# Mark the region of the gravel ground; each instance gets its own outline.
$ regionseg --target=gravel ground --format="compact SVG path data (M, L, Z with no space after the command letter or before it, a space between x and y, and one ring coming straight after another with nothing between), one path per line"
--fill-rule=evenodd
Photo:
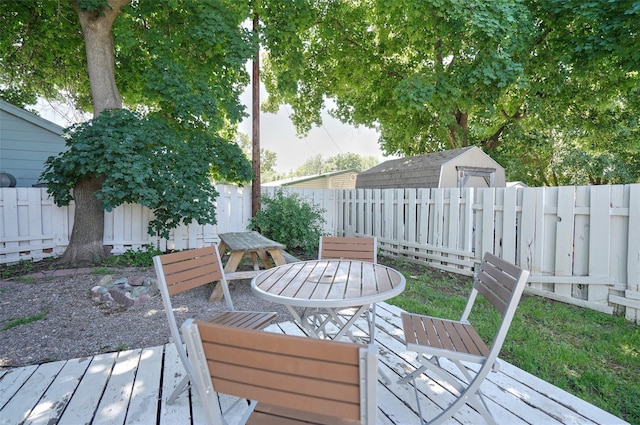
M68 271L67 276L26 277L0 282L0 369L82 357L120 350L155 346L168 343L170 334L160 295L157 293L140 305L126 308L116 303L97 303L92 301L90 290L105 276L92 274L87 271ZM225 301L208 302L212 287L206 286L174 296L172 300L175 314L180 324L188 318L205 319L214 313L226 309ZM260 300L252 294L249 280L237 280L230 283L231 296L236 310L276 311L280 322L292 319L284 306ZM113 274L114 279L125 277L130 281L144 275L155 279L153 268L116 270ZM44 316L37 320L6 329L7 325L27 321L22 319L32 318Z

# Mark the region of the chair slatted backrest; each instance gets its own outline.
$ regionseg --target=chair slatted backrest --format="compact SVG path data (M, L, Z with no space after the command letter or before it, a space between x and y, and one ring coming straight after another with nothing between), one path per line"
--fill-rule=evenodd
M323 236L320 238L319 251L319 255L318 259L346 259L366 261L370 262L377 263L377 239L374 237L337 237Z
M164 308L168 318L171 334L175 342L181 342L180 336L171 301L171 296L201 286L218 281L222 284L226 302L229 310L233 311L234 309L222 267L219 254L216 245L197 249L183 251L156 256L153 258L156 275L158 282L158 288L162 296ZM179 353L185 351L179 349Z
M508 307L512 304L511 301L514 296L520 297L525 285L517 285L521 281L526 281L530 273L492 254L487 252L484 256L471 293L461 320L467 320L476 297L478 293L482 295L504 316L507 312ZM516 293L520 288L520 294Z
M216 245L207 247L156 256L153 258L155 271L158 281L158 288L161 294L172 338L179 356L186 370L187 374L168 399L170 405L187 387L193 375L183 343L173 309L171 297L185 291L216 282L222 286L225 300L229 311L215 313L210 320L230 326L239 327L261 328L275 317L275 312L252 312L248 311L240 312L235 311L217 247Z
M467 322L478 293L482 295L502 314L502 319L495 336L488 357L490 364L497 358L507 334L526 284L530 272L520 268L486 251L472 289L460 321Z
M190 353L196 353L191 360L207 364L214 391L294 410L310 413L350 419L358 421L367 416L366 409L372 409L375 418L375 392L363 397L366 387L361 366L362 350L366 351L370 357L367 370L375 388L376 383L375 346L314 339L246 329L237 329L205 322L195 321L199 334L205 358L199 360L197 347L193 348L193 333L188 331L188 324L183 325L183 332L191 337L185 337ZM374 405L367 407L367 400Z
M177 252L163 255L159 257L163 269L165 281L170 295L174 295L193 288L214 282L223 278L223 274L216 250L214 246L211 246L202 248Z
M504 314L512 298L517 282L520 277L522 270L516 266L492 254L487 254L484 258L480 271L476 279L475 287L497 310Z

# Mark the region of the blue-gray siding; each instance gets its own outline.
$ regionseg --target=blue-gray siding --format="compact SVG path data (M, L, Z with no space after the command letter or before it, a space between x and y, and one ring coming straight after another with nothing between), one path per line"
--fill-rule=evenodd
M17 187L29 187L39 182L39 177L44 168L44 163L49 156L56 155L66 149L64 141L61 137L62 127L6 102L0 100L0 172L9 173L15 177Z

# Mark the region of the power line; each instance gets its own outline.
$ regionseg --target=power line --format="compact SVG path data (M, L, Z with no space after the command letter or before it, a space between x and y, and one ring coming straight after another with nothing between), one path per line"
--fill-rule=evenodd
M324 122L322 122L320 126L325 132L331 142L336 148L340 153L344 153L340 146L336 143L334 139L324 124ZM286 104L282 105L290 117L291 113L288 108ZM304 139L303 139L308 146L312 149L315 148L310 145L308 140L306 138Z

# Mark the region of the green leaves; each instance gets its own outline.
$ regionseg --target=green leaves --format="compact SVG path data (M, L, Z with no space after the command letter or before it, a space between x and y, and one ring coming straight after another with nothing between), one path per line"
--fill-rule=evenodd
M123 203L139 203L153 209L155 216L148 231L167 237L170 229L183 222L215 223L215 211L212 201L217 195L211 178L241 183L252 178L251 166L233 141L237 124L246 115L238 97L249 79L244 65L257 49L257 40L241 25L250 14L249 4L225 0L172 0L159 2L132 2L118 10L119 15L113 26L113 46L108 42L104 49L114 49L116 90L130 110L106 111L92 120L66 129L65 136L69 151L48 160L42 178L50 183L48 188L58 205L67 205L73 198L73 188L79 180L96 178L103 183L97 195L104 209L109 210ZM72 2L47 2L26 0L6 3L0 12L0 62L1 96L16 101L19 105L33 101L38 96L56 98L61 92L75 100L76 109L91 111L93 101L89 83L83 34ZM77 0L78 7L84 11L103 11L111 4L106 0Z
M286 245L288 249L303 249L307 255L317 250L319 239L322 234L324 220L322 216L323 210L315 205L307 203L302 197L294 193L288 193L280 189L272 196L263 196L261 209L251 220L248 228L259 232L270 239L274 240Z
M387 153L420 153L441 149L444 142L453 147L466 144L468 139L475 139L475 135L467 135L468 127L458 118L492 108L501 92L522 79L524 68L520 57L529 38L528 32L518 31L518 27L534 27L522 2L505 1L487 2L483 1L461 2L443 0L399 2L384 0L370 0L361 2L323 2L307 5L308 12L302 16L316 15L314 20L297 19L295 14L285 23L280 21L284 18L267 8L260 16L268 23L277 23L276 29L266 30L265 41L269 54L264 78L272 100L271 109L280 102L290 103L295 110L292 119L301 133L308 131L312 124L319 123L319 111L324 105L324 96L333 98L339 106L333 114L350 123L381 128L381 144ZM282 50L277 32L281 25L285 27L291 50Z
M15 2L3 2L0 12L0 63L0 80L2 84L0 88L0 97L18 106L35 104L38 94L53 100L61 97L60 91L67 89L72 92L80 107L91 109L88 100L89 87L82 34L79 27L78 17L70 2L52 2L19 1Z
M386 153L412 155L469 145L479 145L507 168L508 177L534 184L580 183L562 176L579 175L556 167L574 164L574 159L560 157L571 152L560 147L567 143L590 159L598 158L611 166L583 167L591 170L582 182L633 182L637 181L638 119L640 105L638 101L640 58L638 35L639 1L592 0L494 1L417 0L401 2L389 0L367 0L359 2L302 2L291 15L266 6L260 15L266 23L264 42L269 54L263 75L270 95L268 110L275 110L280 103L289 103L294 109L292 119L301 134L320 122L319 112L324 106L324 98L332 98L338 106L330 113L347 123L375 127L381 132L380 145ZM616 158L605 159L613 145Z
M223 175L227 181L240 182L251 179L251 167L237 146L209 133L188 131L170 126L156 114L146 116L123 109L106 111L95 119L69 128L65 133L69 150L56 157L48 158L42 179L49 182L48 190L58 205L67 205L72 199L72 189L78 180L92 176L103 177L102 189L97 195L106 211L124 203L138 203L148 207L154 211L155 217L150 224L149 233L168 237L168 231L183 222L215 223L215 209L212 201L218 196L211 180L211 174Z
M240 26L249 13L248 5L242 6L219 0L204 0L199 2L177 1L176 8L164 8L155 2L140 2L121 17L127 23L116 29L116 45L128 46L132 40L139 40L137 49L122 49L119 54L123 68L129 80L122 82L138 91L135 96L143 95L146 105L156 105L185 128L209 126L219 129L229 124L235 124L244 117L244 108L239 102L239 95L249 79L245 69L246 61L252 57L257 47L249 31Z

